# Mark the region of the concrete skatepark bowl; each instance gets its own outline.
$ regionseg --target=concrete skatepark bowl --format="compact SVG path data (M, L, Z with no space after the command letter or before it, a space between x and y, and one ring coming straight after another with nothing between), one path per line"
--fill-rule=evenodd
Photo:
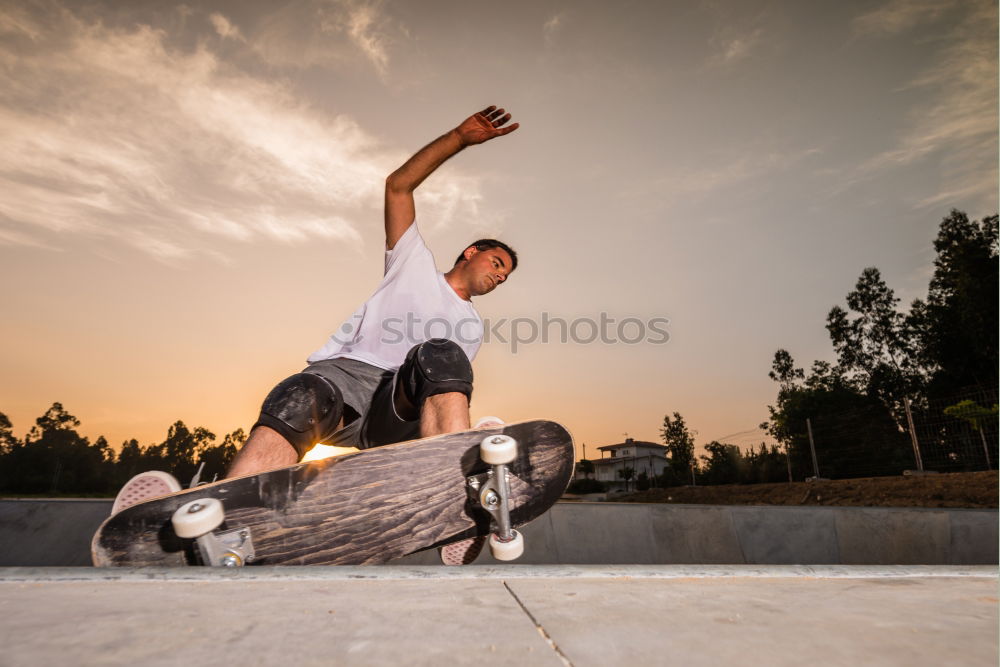
M183 663L418 664L628 665L641 664L726 665L800 665L804 659L824 665L997 665L997 512L993 510L923 510L878 508L673 506L563 503L525 529L526 553L517 565L495 565L485 553L475 565L458 568L435 565L435 553L421 552L382 567L107 569L89 567L89 537L110 508L110 501L30 501L0 501L0 636L4 665L33 665L71 658L77 664L162 665Z

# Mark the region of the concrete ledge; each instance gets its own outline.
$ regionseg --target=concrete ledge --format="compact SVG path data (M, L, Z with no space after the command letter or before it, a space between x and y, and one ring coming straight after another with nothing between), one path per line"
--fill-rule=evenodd
M720 506L576 502L557 504L549 513L522 529L527 546L519 564L583 564L602 563L625 564L807 564L880 565L909 564L946 565L985 565L998 563L998 510L787 506ZM435 552L421 552L394 562L411 565L439 565ZM482 554L475 565L499 564L487 553Z
M695 566L691 565L629 566L545 566L502 565L479 567L387 566L382 567L344 566L255 567L235 569L194 567L178 568L0 568L0 583L52 582L250 581L395 580L489 579L494 580L543 579L686 579L755 578L864 579L947 578L998 578L998 569L993 566L804 566L773 565L767 566Z
M105 499L14 499L0 501L0 566L92 566L90 551L91 538L101 522L109 516L114 501Z
M519 565L670 564L951 565L988 565L998 563L998 511L994 510L787 506L720 506L575 502L557 504L545 515L522 529L527 546ZM90 537L110 510L111 500L0 500L0 566L90 566ZM429 550L394 561L394 565L435 565L441 567L435 550ZM500 565L486 552L476 561L477 566Z

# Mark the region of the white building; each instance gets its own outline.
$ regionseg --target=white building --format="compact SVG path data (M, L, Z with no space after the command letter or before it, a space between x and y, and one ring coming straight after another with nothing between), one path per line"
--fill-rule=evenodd
M634 490L637 478L644 472L651 481L654 477L662 475L667 465L666 453L667 449L664 445L627 438L624 443L603 446L598 448L601 453L601 458L590 460L595 470L593 478L608 484L608 491L625 490L625 481L619 473L628 468L633 470L632 478L629 482L629 488ZM586 477L577 467L576 477L581 478Z

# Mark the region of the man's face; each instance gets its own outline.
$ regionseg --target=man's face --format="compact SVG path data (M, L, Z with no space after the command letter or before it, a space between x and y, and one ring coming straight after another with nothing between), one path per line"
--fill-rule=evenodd
M482 295L490 292L507 279L511 270L512 262L510 255L504 250L500 248L491 248L481 251L474 248L468 248L465 253L467 261L463 270L471 295Z

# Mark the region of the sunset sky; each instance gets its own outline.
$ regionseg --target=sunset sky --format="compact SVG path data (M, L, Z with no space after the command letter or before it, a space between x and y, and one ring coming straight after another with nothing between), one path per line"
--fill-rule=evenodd
M269 388L305 365L305 359L376 288L383 266L382 190L385 176L417 149L489 103L505 106L522 125L517 132L456 156L417 190L418 223L442 270L474 238L496 236L516 248L522 264L507 283L474 304L502 335L517 317L524 337L545 318L575 321L631 318L624 334L634 339L653 318L669 319L669 342L610 343L489 341L478 356L472 414L561 420L589 450L631 437L656 441L663 415L678 411L704 442L739 432L732 442L753 443L777 388L767 376L775 349L787 348L801 367L833 356L824 321L867 266L877 266L905 304L927 294L937 225L953 206L977 219L997 212L997 7L993 0L568 2L167 2L4 2L0 10L0 408L22 436L54 400L82 420L83 435L153 444L176 419L222 434L251 425Z

